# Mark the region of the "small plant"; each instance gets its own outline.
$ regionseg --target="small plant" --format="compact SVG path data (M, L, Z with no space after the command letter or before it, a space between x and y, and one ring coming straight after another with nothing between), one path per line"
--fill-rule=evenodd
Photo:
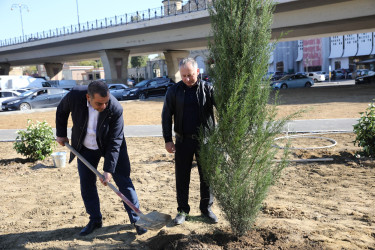
M39 121L35 124L28 118L28 125L26 130L21 130L17 131L18 135L14 144L13 147L17 152L27 157L31 161L44 160L47 156L51 155L53 151L52 147L55 146L55 141L52 128L48 123Z
M354 145L359 145L357 146L362 147L362 151L358 153L363 156L374 157L375 157L375 107L374 103L371 103L365 112L361 112L361 117L356 125L352 126L354 127L354 133L356 134L356 138L354 142Z

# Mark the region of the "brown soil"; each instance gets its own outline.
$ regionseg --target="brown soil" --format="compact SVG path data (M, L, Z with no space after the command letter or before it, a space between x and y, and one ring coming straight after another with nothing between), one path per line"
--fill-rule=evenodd
M358 148L353 145L354 133L330 134L323 135L337 141L337 145L331 148L310 150L297 150L292 153L292 160L324 158L332 158L325 161L293 162L284 170L280 179L271 189L269 195L265 201L253 229L242 237L232 236L229 224L216 202L213 209L220 219L218 224L209 224L199 216L199 178L195 167L192 172L190 192L190 204L192 209L189 220L181 226L175 226L171 223L159 231L150 231L144 235L137 236L129 221L118 197L106 187L98 184L104 219L104 226L87 237L78 236L79 231L88 221L80 195L78 175L75 162L67 164L65 168L55 168L51 158L33 163L25 162L24 157L13 151L11 142L0 142L0 163L2 194L0 198L0 249L66 249L70 248L89 249L269 249L375 249L375 163L373 159L355 157ZM132 166L132 178L138 194L143 212L148 213L154 210L176 216L176 206L173 156L165 151L162 138L158 137L148 138L127 138L128 148ZM359 113L365 110L375 94L373 85L327 88L313 88L309 89L280 91L280 116L308 106L314 108L303 114L302 119L352 118L359 117ZM162 98L145 101L123 101L125 124L159 124L162 104ZM21 115L8 112L2 115L1 128L24 128L28 117L34 120L45 120L53 125L54 111L41 112L39 111ZM294 140L292 145L296 147L330 145L325 139L298 138ZM57 146L56 151L67 151L67 149Z

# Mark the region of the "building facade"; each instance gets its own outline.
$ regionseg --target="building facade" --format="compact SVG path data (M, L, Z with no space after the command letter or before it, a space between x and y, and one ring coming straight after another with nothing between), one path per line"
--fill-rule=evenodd
M269 62L269 72L274 72L279 71L289 73L303 72L324 71L329 72L330 70L345 69L352 71L359 68L366 68L374 71L375 69L374 63L361 64L363 61L375 58L375 32L354 34L340 36L335 36L323 38L285 42L281 42L276 45L275 49L271 54Z

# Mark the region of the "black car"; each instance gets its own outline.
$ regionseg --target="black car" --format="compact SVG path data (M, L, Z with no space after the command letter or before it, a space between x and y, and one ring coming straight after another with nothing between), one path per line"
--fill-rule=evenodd
M17 97L12 98L7 100L2 103L2 110L27 110L39 108L57 107L61 100L69 91L64 89L58 88L53 88L45 87L43 88L37 88L29 90L21 94Z
M275 81L280 79L286 75L287 75L286 73L277 71L275 72L274 73L271 78L271 81Z
M145 99L151 96L160 96L165 95L166 92L168 88L174 84L174 83L171 79L163 77L160 77L151 79L147 80L144 80L136 84L134 87L126 89L123 94L123 98L121 99Z
M375 83L375 75L366 75L362 76L356 77L355 82L355 84L370 83Z

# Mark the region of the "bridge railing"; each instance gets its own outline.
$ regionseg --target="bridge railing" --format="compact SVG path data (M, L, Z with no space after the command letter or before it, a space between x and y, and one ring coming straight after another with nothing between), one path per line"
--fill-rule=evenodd
M77 24L49 30L23 36L8 39L0 40L0 47L8 46L25 43L57 37L65 36L73 34L108 28L121 25L126 25L139 22L143 22L161 18L165 18L169 17L193 12L206 10L212 6L212 0L184 0L180 9L175 3L165 6L159 6L161 7L135 12L97 20L93 21L89 21Z

